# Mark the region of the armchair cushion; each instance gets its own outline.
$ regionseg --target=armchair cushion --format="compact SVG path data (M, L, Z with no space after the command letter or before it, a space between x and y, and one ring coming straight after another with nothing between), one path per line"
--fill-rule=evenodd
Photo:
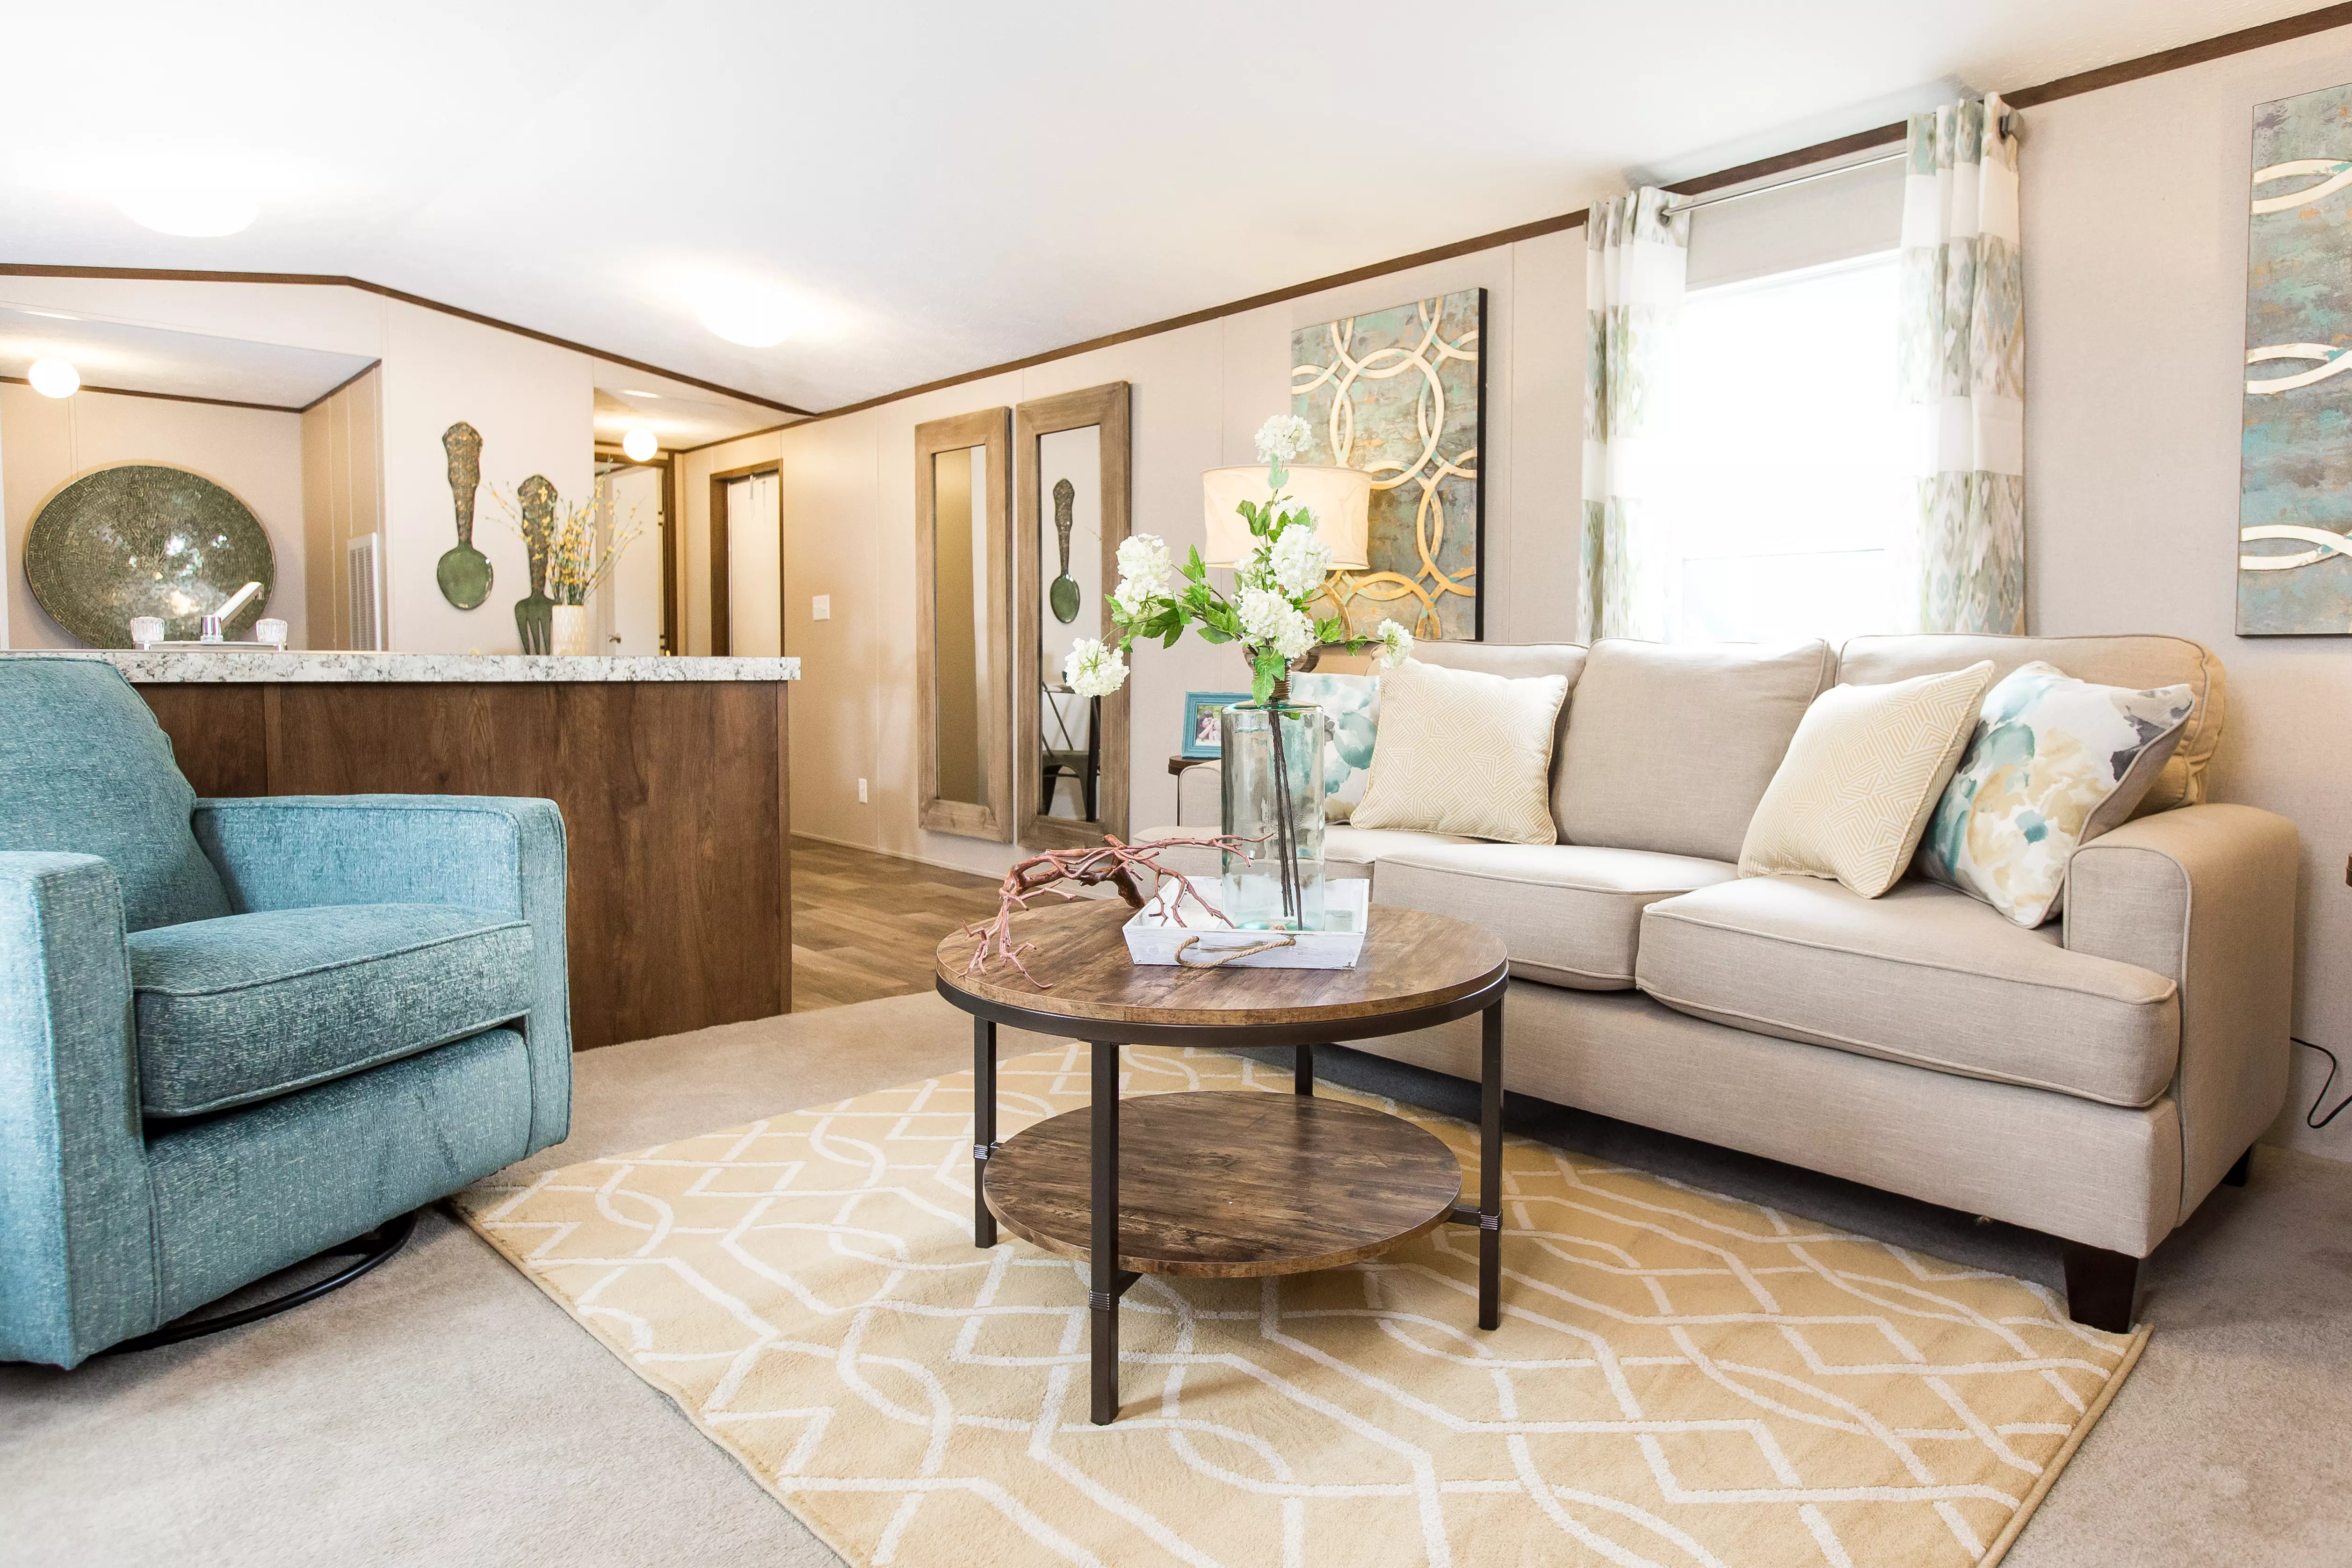
M137 1027L142 1109L149 1118L186 1117L270 1098L406 1056L520 1018L532 1007L533 945L530 925L512 915L459 905L365 904L237 915L132 933L128 939Z
M220 880L190 831L194 793L174 764L171 744L148 707L110 664L85 657L18 655L0 658L0 852L44 852L97 855L110 864L121 889L125 926L132 930L228 914L230 906Z

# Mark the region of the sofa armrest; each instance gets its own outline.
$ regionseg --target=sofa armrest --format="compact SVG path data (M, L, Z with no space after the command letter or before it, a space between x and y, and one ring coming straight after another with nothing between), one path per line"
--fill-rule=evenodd
M562 1140L568 1134L571 1079L566 915L566 851L563 821L555 802L536 799L456 796L354 795L258 797L199 800L192 822L198 841L219 873L236 912L367 903L456 904L517 915L531 925L537 973L533 1005L523 1030L533 1066L532 1152Z
M71 1367L105 1346L157 1326L158 1293L121 894L111 867L96 855L0 852L0 1360L31 1360Z
M2277 814L2242 805L2205 804L2168 810L2134 821L2081 847L2069 862L2063 936L2066 947L2137 965L2175 980L2180 989L2180 1049L2172 1090L2180 1117L2183 1145L2181 1218L2187 1217L2273 1121L2284 1102L2290 1069L2298 840L2295 825Z

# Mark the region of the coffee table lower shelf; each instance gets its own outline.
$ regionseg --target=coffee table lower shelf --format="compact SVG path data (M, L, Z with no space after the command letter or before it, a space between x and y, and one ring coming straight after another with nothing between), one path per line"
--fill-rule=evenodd
M1047 1119L1003 1142L979 1145L977 1242L993 1246L996 1224L1047 1251L1088 1263L1093 1420L1101 1425L1117 1418L1118 1299L1145 1273L1241 1279L1306 1272L1359 1262L1452 1220L1480 1228L1479 1325L1497 1323L1497 1229L1491 1175L1481 1179L1487 1213L1462 1202L1462 1169L1453 1152L1436 1136L1403 1118L1367 1107L1313 1097L1310 1048L1300 1048L1299 1092L1291 1095L1227 1092L1118 1096L1118 1047L1097 1045L1097 1103ZM1498 1116L1488 1115L1481 1142L1488 1160L1499 1154ZM1116 1255L1116 1270L1095 1271L1094 1260Z

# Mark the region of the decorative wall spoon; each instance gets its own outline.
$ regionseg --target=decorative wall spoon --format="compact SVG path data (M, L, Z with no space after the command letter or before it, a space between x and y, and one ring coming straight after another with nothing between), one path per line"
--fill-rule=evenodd
M1052 491L1059 554L1059 574L1049 586L1049 604L1056 619L1065 624L1073 622L1079 612L1081 596L1079 585L1068 575L1075 490L1067 477L1057 480Z
M447 428L442 439L447 457L447 476L455 507L457 544L440 558L436 567L436 580L445 599L457 608L469 611L483 604L491 591L494 569L487 557L472 546L475 502L480 477L479 456L483 438L471 424L460 422Z

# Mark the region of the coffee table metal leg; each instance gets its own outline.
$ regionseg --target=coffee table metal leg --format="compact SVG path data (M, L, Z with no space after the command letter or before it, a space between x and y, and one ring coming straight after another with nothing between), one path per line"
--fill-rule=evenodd
M975 1016L973 1027L974 1054L973 1080L974 1089L974 1237L976 1248L992 1249L997 1241L995 1218L986 1203L984 1186L987 1160L998 1143L996 1136L996 1024Z
M1314 1093L1315 1052L1316 1047L1312 1044L1301 1044L1295 1047L1294 1090L1296 1094L1310 1096Z
M1479 1327L1490 1331L1499 1325L1500 1238L1502 1186L1503 1001L1499 998L1482 1015L1479 1232Z
M1105 1425L1116 1420L1118 1407L1118 1279L1120 1272L1118 1253L1119 1045L1097 1042L1092 1045L1092 1089L1091 1093L1092 1176L1089 1291L1093 1424Z

